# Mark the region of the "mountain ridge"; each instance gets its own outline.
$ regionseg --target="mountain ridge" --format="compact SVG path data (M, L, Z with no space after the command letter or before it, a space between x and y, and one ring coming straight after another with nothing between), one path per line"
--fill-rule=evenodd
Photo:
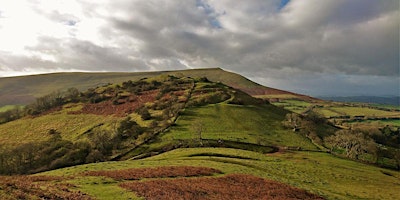
M136 72L63 72L13 77L4 77L0 78L0 106L9 105L26 104L30 103L40 96L42 96L54 91L63 90L74 87L80 90L84 90L110 83L117 83L129 80L135 81L144 78L154 77L163 74L169 74L179 76L207 77L210 81L220 82L232 87L243 91L255 97L271 100L292 98L296 98L308 101L318 101L318 99L304 95L268 87L259 84L252 81L241 75L231 72L226 71L220 68L204 68L200 69L193 69L170 71Z

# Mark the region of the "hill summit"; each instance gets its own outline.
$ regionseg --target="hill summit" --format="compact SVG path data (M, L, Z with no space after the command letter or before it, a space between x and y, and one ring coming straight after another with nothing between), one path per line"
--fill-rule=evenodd
M53 91L62 91L73 87L82 91L104 85L110 83L120 83L126 81L137 81L143 78L149 78L161 75L171 75L179 77L206 77L211 81L216 82L220 82L233 88L241 90L253 96L266 99L275 99L296 98L308 101L313 101L318 100L311 97L281 90L276 89L263 86L253 82L242 76L231 72L228 72L220 68L210 68L208 69L200 69L173 71L141 72L124 73L120 72L115 73L83 73L79 72L65 73L59 73L36 75L16 77L12 77L0 78L0 106L9 105L24 105L33 102L38 97L43 96Z

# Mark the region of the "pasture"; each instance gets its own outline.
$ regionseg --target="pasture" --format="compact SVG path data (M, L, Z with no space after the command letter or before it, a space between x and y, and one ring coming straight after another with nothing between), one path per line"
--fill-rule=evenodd
M400 173L348 160L341 159L326 153L310 152L282 152L271 154L262 154L254 152L235 149L219 148L190 148L188 149L178 149L152 157L140 160L134 160L115 162L109 162L90 164L71 167L42 173L37 175L73 177L65 182L75 185L75 189L99 199L114 199L115 197L141 199L137 194L121 187L120 183L135 183L139 181L147 182L147 178L138 178L134 180L124 180L115 179L104 176L86 176L93 171L106 171L123 170L178 166L206 167L218 170L211 177L224 177L231 174L241 174L254 176L296 187L321 196L327 199L396 199L400 194ZM164 178L158 177L150 180L175 180L177 177Z

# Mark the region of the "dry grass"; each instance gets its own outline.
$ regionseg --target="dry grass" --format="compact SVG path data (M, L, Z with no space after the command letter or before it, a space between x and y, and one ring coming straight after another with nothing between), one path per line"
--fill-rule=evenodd
M162 199L190 199L194 200L199 199L225 199L229 200L238 199L247 199L251 200L256 199L277 199L281 200L294 199L324 199L324 198L296 188L280 183L263 179L249 175L237 175L234 174L221 177L213 178L209 178L205 177L192 179L184 178L164 180L154 180L142 182L137 181L133 182L127 182L120 184L120 186L131 191L135 192L140 196L148 200L155 199L159 200Z
M146 178L155 178L178 177L182 177L203 176L212 175L216 173L221 173L221 171L211 168L203 167L181 166L167 166L169 167L146 168L126 169L122 170L104 171L93 171L85 172L84 175L89 176L103 176L112 178L116 180L136 180Z
M81 200L87 200L91 199L89 196L79 191L74 191L69 188L74 188L74 185L66 183L62 183L59 181L65 180L61 177L49 176L4 176L0 178L0 199L6 199L4 200L13 199L58 199Z

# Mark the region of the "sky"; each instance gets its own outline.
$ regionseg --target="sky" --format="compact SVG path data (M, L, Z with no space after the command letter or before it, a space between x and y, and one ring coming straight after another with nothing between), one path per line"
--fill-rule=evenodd
M314 96L394 95L399 95L400 88L399 65L399 0L253 0L239 1L217 0L95 0L0 0L0 77L57 72L88 71L104 72L109 71L129 72L207 68L217 67L243 75L250 79L266 86Z

